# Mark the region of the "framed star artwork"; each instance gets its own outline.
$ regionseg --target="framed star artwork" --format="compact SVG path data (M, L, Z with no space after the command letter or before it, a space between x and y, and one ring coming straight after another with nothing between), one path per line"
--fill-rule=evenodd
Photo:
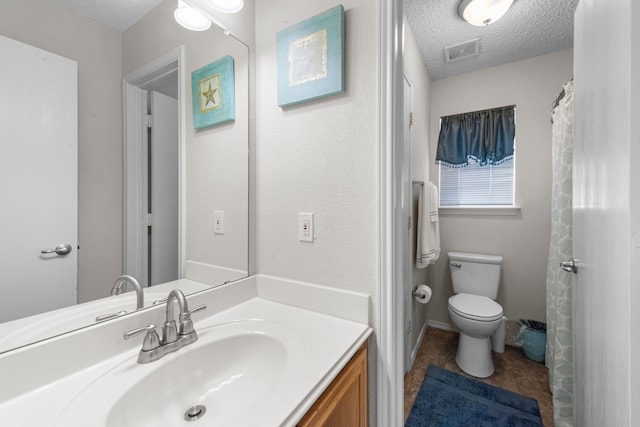
M285 29L277 33L278 106L285 107L310 101L344 92L344 9L341 4L335 7Z
M192 72L193 126L197 129L218 125L235 120L235 92L234 61L232 56L226 56L214 62Z

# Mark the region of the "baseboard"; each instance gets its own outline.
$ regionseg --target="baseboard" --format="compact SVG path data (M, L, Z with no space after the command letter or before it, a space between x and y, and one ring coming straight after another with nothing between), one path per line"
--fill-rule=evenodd
M426 333L428 327L455 332L459 332L456 328L450 325L443 323L435 321L426 321L422 327L419 335L413 348L411 352L410 359L410 365L406 371L407 372L412 368L419 349Z
M505 345L517 347L522 347L519 337L519 332L522 325L517 321L507 319L506 324ZM455 326L445 323L436 321L431 321L427 321L428 326L438 329L455 332L460 332Z
M409 370L412 368L418 351L422 342L428 326L428 322L425 322L421 330L415 345L411 353L410 360L410 365Z
M459 332L459 331L455 326L445 323L436 321L432 321L428 320L427 322L428 326L438 329L454 332Z

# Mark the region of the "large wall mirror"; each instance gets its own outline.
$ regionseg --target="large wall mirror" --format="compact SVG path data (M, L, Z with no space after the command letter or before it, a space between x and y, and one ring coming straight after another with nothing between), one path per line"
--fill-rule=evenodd
M136 277L145 289L145 307L166 296L165 283L188 278L185 293L205 290L249 275L249 48L241 38L250 39L253 29L252 7L234 16L217 18L234 32L230 33L213 24L209 30L195 32L179 27L174 18L177 0L147 0L151 10L140 11L134 22L126 22L127 10L123 22L98 23L83 7L105 7L114 2L63 0L10 0L0 5L0 61L5 65L15 50L33 62L1 70L0 108L7 119L0 122L0 140L4 160L1 167L12 174L9 180L3 175L0 193L6 202L11 197L22 197L0 216L2 231L13 243L1 251L0 284L4 297L0 299L0 353L52 336L95 323L95 312L89 308L108 302L100 311L122 313L121 302L126 302L125 312L136 310L134 293L112 297L109 291L122 273ZM191 73L226 56L233 58L235 119L220 125L194 128ZM46 164L61 151L47 146L49 137L61 134L77 138L77 152L66 157L66 168L78 173L67 179L64 174L43 173ZM52 98L68 100L76 119L52 119L52 108L42 93L46 87L60 87ZM62 89L46 67L59 58L78 77L71 89ZM65 214L54 205L59 199L76 208ZM72 232L64 236L62 222L69 220ZM21 106L7 105L10 92ZM54 129L62 121L64 133ZM36 224L47 228L40 232Z

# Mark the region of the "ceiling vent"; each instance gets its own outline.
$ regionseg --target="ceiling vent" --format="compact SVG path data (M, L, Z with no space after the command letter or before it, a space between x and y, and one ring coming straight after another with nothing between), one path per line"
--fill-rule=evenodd
M477 38L472 40L455 45L446 47L444 49L445 58L445 62L451 62L465 58L476 56L479 54L480 38Z

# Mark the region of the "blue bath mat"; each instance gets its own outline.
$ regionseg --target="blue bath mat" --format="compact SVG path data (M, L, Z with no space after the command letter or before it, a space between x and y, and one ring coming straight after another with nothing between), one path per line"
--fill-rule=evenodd
M538 403L535 399L517 394L440 368L434 365L429 365L424 379L408 418L405 427L466 427L470 426L503 427L543 427Z

